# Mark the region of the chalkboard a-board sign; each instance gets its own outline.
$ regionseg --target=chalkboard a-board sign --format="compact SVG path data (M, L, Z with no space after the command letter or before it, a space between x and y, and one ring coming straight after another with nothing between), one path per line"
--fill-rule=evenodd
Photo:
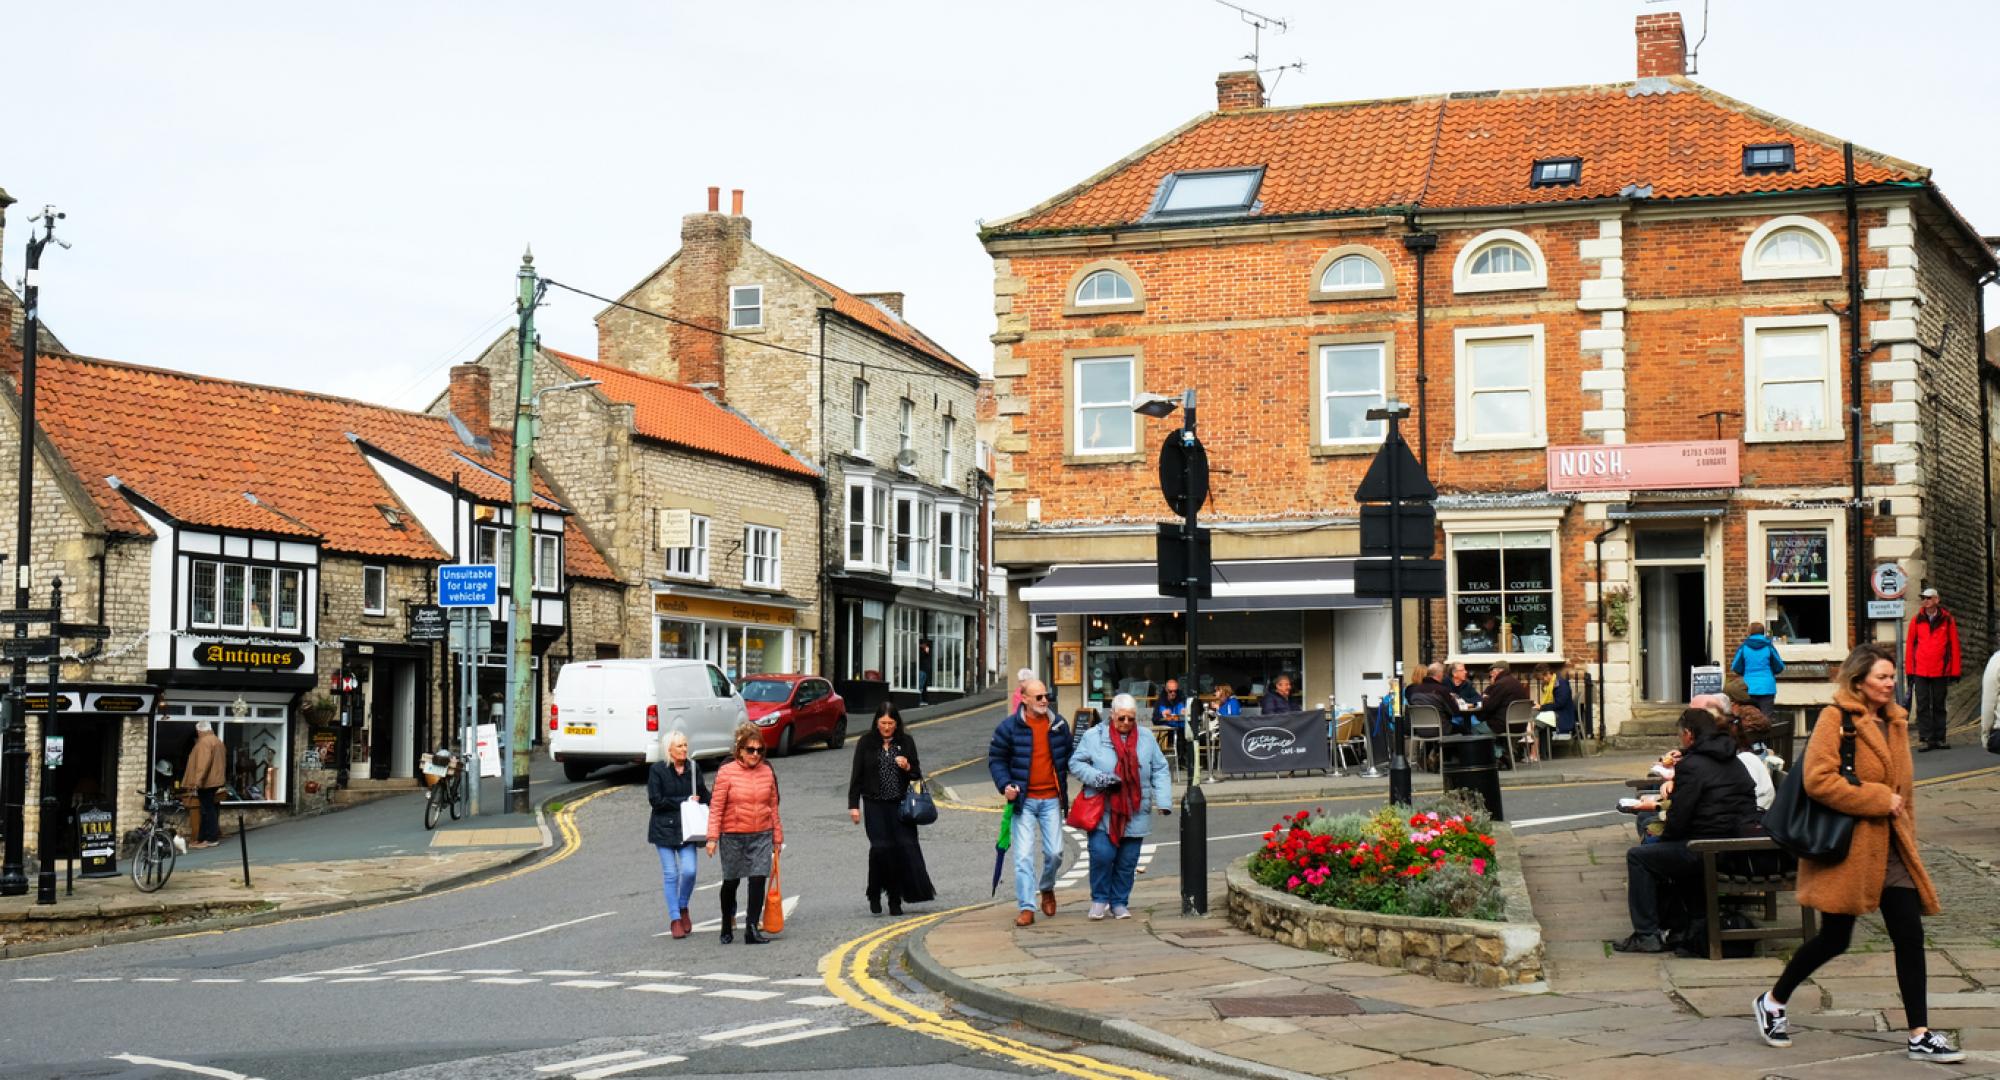
M1690 667L1691 697L1698 697L1705 694L1720 694L1724 692L1724 681L1723 668L1718 665Z
M101 809L91 809L78 814L78 848L82 863L80 875L89 878L113 877L117 875L115 858L117 843L114 814Z

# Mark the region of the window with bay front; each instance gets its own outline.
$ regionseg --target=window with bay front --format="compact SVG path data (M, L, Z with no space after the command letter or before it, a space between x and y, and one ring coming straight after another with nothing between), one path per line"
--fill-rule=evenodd
M1557 652L1560 640L1555 598L1554 533L1538 530L1454 533L1449 538L1453 654L1457 655L1534 656Z
M189 626L295 632L301 629L303 577L301 570L208 560L190 561Z
M889 492L887 488L865 480L851 479L847 486L847 544L846 563L850 568L887 570L889 563L887 529L890 512Z

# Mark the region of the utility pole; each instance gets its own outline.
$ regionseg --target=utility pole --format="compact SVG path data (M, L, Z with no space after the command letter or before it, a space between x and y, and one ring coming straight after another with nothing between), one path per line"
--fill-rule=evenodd
M31 235L27 247L23 295L24 322L20 395L21 404L18 457L16 543L13 570L15 578L13 638L17 638L8 693L12 701L6 711L5 749L0 759L0 850L0 897L25 895L28 885L24 869L24 811L28 773L28 750L26 744L26 709L28 613L32 575L30 536L32 531L36 388L39 321L39 266L43 251L51 241L66 248L68 244L52 237L56 222L67 216L50 205L29 220L43 224L42 236ZM48 851L39 853L46 865Z
M517 401L513 437L513 516L511 534L510 613L509 624L511 639L508 692L509 717L507 795L508 811L516 813L531 813L529 777L534 696L532 692L533 538L533 497L531 465L533 450L533 366L536 344L534 314L542 292L530 250L525 252L517 274L518 348Z

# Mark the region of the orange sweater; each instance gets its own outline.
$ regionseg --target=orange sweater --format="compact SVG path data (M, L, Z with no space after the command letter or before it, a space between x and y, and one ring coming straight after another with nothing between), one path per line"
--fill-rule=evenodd
M779 792L775 775L770 766L761 763L753 768L746 768L738 761L731 761L718 768L710 798L709 841L716 841L723 833L752 833L772 831L774 843L783 845L783 832L778 808Z

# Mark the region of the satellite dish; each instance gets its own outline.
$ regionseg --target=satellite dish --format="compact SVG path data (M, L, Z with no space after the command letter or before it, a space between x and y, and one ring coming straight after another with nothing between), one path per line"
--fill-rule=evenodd
M898 452L896 456L896 464L901 468L907 469L913 467L917 461L917 456L914 451L906 449Z

